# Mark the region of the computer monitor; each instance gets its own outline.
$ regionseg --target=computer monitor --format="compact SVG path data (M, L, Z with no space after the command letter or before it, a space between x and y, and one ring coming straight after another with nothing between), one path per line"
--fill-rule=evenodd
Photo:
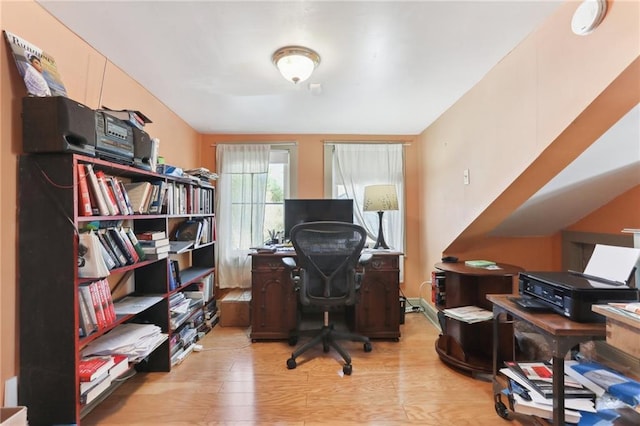
M284 199L284 224L285 238L288 239L292 227L300 223L318 221L336 221L353 223L353 199Z

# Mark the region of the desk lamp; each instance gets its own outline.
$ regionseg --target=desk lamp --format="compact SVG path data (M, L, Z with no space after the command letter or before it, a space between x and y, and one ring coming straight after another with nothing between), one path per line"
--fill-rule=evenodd
M366 186L364 190L364 211L377 211L379 218L379 230L377 240L374 249L382 248L387 249L389 248L384 240L383 231L383 224L382 220L384 211L398 210L398 203L395 185L374 185Z

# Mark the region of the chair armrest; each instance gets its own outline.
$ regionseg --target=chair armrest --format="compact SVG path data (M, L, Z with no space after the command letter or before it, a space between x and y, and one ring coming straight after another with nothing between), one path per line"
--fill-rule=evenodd
M371 260L373 256L371 253L365 253L361 255L358 262L361 266L363 266L369 263Z
M291 269L295 269L297 266L296 261L294 258L290 257L285 257L281 259L285 266Z

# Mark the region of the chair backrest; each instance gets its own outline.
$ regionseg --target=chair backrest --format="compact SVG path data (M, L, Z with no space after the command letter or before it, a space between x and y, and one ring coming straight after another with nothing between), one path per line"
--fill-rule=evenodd
M323 221L302 223L295 226L291 229L290 237L298 258L297 264L300 269L300 299L302 304L324 307L351 305L356 304L356 288L358 284L356 267L366 240L366 231L360 226L352 223Z

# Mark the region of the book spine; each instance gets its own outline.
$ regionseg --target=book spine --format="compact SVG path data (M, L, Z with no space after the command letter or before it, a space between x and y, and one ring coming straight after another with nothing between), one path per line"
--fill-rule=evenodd
M99 330L103 330L108 326L107 322L104 310L103 311L103 306L97 287L95 283L88 284L90 292L92 301L96 315Z
M79 288L79 293L81 297L86 305L92 327L94 331L99 329L99 326L89 286L87 285L81 285Z
M121 252L124 256L126 260L126 264L131 264L135 263L135 259L129 250L125 242L122 238L121 234L114 228L107 228L107 235L111 237Z
M109 324L116 322L117 318L115 311L115 307L111 293L111 289L110 289L108 281L105 279L101 279L99 283L103 293L102 293L105 300L106 310L110 319Z
M131 242L134 248L137 253L140 260L145 260L145 254L140 243L135 234L131 228L126 228L125 232L127 236Z
M91 164L85 164L86 171L86 175L88 179L90 190L93 195L98 207L99 214L104 216L109 215L109 210L105 200L103 192L100 186L99 182Z
M123 215L128 215L129 213L124 196L120 190L119 184L119 180L115 178L110 176L111 177L105 177L111 191L114 195L119 212Z
M119 190L123 197L125 202L126 209L129 215L133 215L134 211L128 194L126 190L122 181L118 179L117 182L119 189Z
M98 181L99 186L105 200L107 207L109 211L109 215L117 215L119 212L115 198L113 194L110 190L108 185L106 179L104 172L100 171L96 171L95 174Z
M140 261L140 257L132 242L131 241L126 232L122 227L121 227L117 229L120 235L122 240L126 246L127 249L131 255L133 259L133 262L136 263Z
M77 164L78 184L78 214L81 216L92 216L93 212L89 193L89 189L87 179L86 172L84 164Z

